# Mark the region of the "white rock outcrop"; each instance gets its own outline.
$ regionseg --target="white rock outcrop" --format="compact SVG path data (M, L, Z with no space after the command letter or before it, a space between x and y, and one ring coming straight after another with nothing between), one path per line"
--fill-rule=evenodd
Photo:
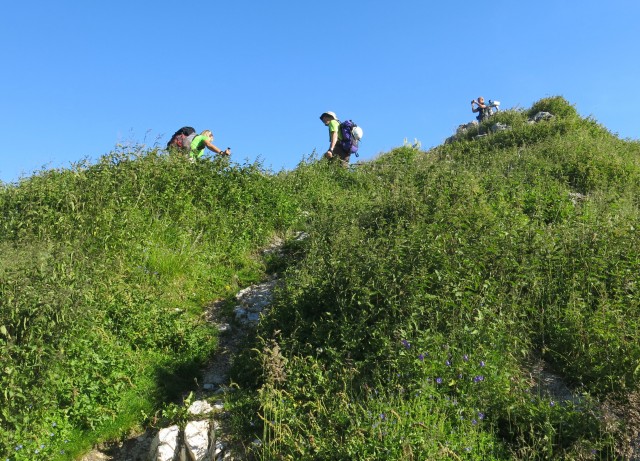
M150 451L149 461L174 461L179 448L179 442L180 430L178 426L174 425L160 430L152 443Z

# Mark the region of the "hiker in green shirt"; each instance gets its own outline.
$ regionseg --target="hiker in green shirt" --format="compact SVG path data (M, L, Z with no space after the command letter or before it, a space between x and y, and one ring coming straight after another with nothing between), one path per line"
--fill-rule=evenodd
M326 151L325 156L329 159L333 159L335 158L340 159L344 166L348 165L350 157L350 153L344 151L339 141L342 141L342 134L340 128L340 123L335 113L331 112L323 112L320 117L321 121L329 128L329 133L330 145L328 150Z
M204 153L205 147L214 152L218 154L223 155L229 156L231 152L229 147L224 151L212 144L214 137L210 130L204 130L201 134L195 137L192 141L190 147L190 156L193 162L201 157L202 157Z

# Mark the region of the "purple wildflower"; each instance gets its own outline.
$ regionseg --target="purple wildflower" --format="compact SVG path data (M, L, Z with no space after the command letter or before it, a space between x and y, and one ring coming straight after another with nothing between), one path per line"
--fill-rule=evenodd
M485 366L485 362L484 361L480 361L480 367L484 367Z
M447 365L445 366L451 366L451 362L450 360L446 360L445 364Z
M420 361L424 361L425 356L423 355L425 354L420 353L422 354L419 354L418 358Z
M473 378L474 382L479 382L484 381L484 376L480 375L477 376Z
M412 346L411 345L410 342L405 339L404 338L401 342L404 347L408 349Z
M466 362L468 362L469 358L467 354L464 354L463 356L463 360Z
M442 378L438 377L437 379L436 377L436 382L437 384L441 384L442 382Z

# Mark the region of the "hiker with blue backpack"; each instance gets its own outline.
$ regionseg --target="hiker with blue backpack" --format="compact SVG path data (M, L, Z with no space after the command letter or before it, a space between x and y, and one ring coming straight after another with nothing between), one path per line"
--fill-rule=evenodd
M340 123L335 113L327 111L321 114L320 119L329 129L330 146L324 155L329 159L333 159L338 158L345 167L349 164L350 157L353 152L357 156L358 147L359 141L362 137L362 129L350 120Z
M204 130L201 134L193 137L190 143L190 159L194 162L203 156L205 148L207 148L215 153L225 156L229 156L231 153L229 147L224 151L212 144L214 137L210 130ZM189 136L185 139L188 140Z

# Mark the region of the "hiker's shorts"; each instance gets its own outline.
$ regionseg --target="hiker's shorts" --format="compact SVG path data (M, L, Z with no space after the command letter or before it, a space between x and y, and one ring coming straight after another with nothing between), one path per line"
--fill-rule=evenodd
M333 151L333 158L331 159L340 159L342 163L346 166L349 164L351 154L346 152L345 151L340 144L341 143L336 143L336 144Z

